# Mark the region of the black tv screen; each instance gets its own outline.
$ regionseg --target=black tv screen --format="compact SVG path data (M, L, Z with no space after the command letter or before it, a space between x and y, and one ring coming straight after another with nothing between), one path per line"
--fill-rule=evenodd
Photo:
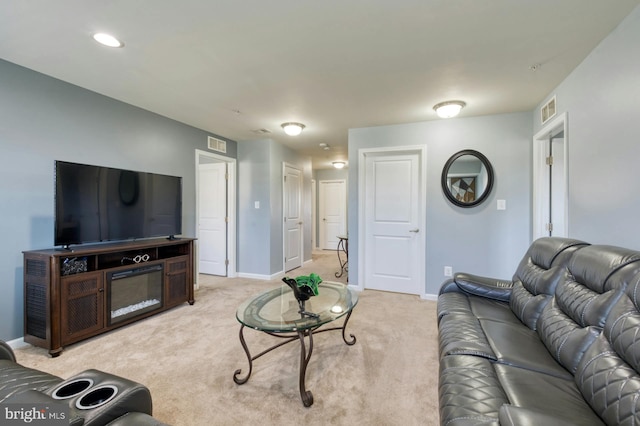
M72 244L168 236L181 235L182 214L182 178L178 177L60 161L55 161L55 218L54 245L59 246L68 246Z

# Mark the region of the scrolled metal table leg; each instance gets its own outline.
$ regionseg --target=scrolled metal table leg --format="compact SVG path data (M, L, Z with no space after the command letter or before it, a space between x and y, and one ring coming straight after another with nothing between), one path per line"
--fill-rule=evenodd
M346 344L349 345L354 345L356 342L356 338L353 334L349 334L351 338L352 339L348 341L346 338L345 333L347 325L347 324L353 311L349 311L347 315L343 324L342 331L342 337Z
M312 330L310 329L305 332L305 331L298 330L298 335L301 345L300 369L299 382L300 393L304 406L309 408L313 403L313 396L311 392L306 390L305 381L306 373L306 369L313 351L313 343ZM309 349L307 354L304 339L306 334L309 336Z
M241 369L237 369L234 373L233 379L236 384L241 385L247 382L252 372L252 358L244 337L243 332L245 326L241 325L239 336L241 344L247 356L249 364L249 370L245 378L238 378L242 371Z

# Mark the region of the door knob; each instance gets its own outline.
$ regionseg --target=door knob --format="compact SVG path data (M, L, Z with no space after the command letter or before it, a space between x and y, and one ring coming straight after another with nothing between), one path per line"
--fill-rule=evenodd
M419 229L417 228L415 229L408 230L410 231L408 232L417 233L419 232Z

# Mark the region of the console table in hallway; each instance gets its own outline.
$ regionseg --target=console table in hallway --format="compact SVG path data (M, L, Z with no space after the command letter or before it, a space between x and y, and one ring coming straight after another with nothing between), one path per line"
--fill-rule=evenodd
M345 272L348 272L348 235L338 235L337 237L339 240L336 250L340 266L340 271L335 273L335 277L338 278L342 277ZM341 256L342 252L344 255L344 261Z

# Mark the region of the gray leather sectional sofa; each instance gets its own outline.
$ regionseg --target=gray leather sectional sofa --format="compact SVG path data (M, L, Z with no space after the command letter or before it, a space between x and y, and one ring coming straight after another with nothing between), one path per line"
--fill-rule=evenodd
M152 417L152 404L150 392L145 386L127 379L96 370L86 370L66 380L41 371L25 367L17 363L12 349L4 342L0 340L0 425L6 420L13 424L22 423L16 419L20 416L25 416L33 410L38 411L42 409L58 417L43 420L35 417L27 423L39 424L44 422L49 424L62 416L72 426L134 426L165 425ZM62 407L59 412L55 407Z
M640 425L640 252L612 246L592 245L576 240L550 237L536 240L527 251L510 282L459 273L443 284L438 300L438 317L440 353L439 387L440 421L442 425Z

